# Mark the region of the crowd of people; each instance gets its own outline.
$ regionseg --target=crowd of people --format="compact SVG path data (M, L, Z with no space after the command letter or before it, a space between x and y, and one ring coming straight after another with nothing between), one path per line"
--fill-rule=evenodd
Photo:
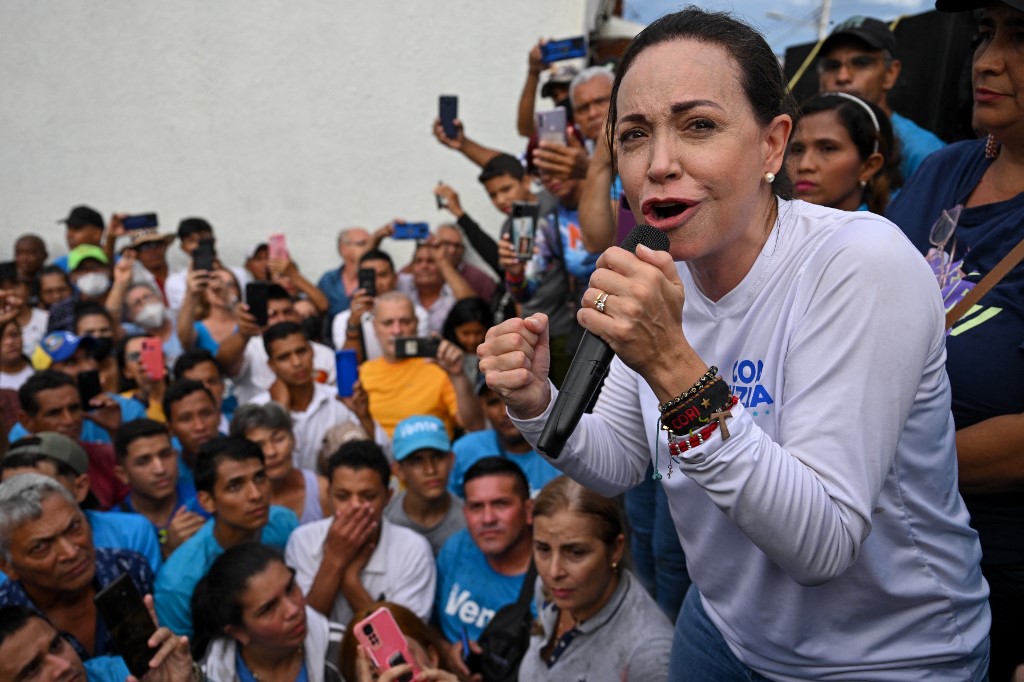
M154 623L146 681L313 680L327 682L417 680L987 680L1024 679L1014 625L1024 613L1024 355L1024 234L1024 65L1022 0L937 0L937 10L976 12L979 33L973 59L974 140L947 143L890 107L887 96L900 76L899 45L886 22L858 16L838 24L817 51L819 94L797 105L764 38L728 15L688 7L641 31L612 69L544 62L544 40L531 48L516 117L525 150L498 150L466 134L470 121L433 122L437 142L478 166L480 185L504 220L467 215L457 188L438 183L433 192L452 220L417 240L410 262L396 264L389 247L409 231L400 220L374 230L349 226L336 235L339 265L316 278L303 273L277 234L251 246L237 268L218 257L214 226L189 216L170 234L145 218L75 206L64 220L67 253L51 259L44 233L19 236L0 279L0 680L130 678L116 632L97 609L96 595L127 575ZM617 354L602 388L561 453L539 453L538 441L585 332L601 337ZM406 641L385 661L362 639L383 608ZM668 236L667 252L614 246L639 223ZM566 134L553 137L536 122L538 95L567 114ZM190 265L172 270L167 252L176 241Z

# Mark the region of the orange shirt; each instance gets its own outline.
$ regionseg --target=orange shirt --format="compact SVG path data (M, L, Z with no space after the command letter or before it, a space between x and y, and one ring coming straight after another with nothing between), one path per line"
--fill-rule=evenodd
M363 362L359 369L360 381L369 398L369 408L371 415L391 437L396 426L401 420L414 415L432 415L441 419L445 424L451 439L456 424L457 406L456 394L447 373L434 363L422 358L411 358L389 363L383 357Z

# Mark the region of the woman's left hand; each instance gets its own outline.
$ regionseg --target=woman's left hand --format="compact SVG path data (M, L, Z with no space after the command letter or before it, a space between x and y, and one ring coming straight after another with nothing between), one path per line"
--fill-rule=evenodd
M682 311L685 295L674 261L668 253L649 249L640 245L635 256L617 246L607 249L597 262L597 267L590 280L590 287L584 293L578 320L583 327L607 342L623 362L636 371L649 383L661 400L667 400L684 390L705 372L707 367L688 343L682 329ZM595 306L604 293L604 312L599 312Z

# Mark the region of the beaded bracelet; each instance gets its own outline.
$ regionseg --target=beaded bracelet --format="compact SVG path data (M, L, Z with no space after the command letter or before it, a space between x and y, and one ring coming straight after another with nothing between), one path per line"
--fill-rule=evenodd
M706 400L706 394L710 391L719 392L717 385L724 382L723 378L717 377L706 384L685 400L666 410L661 413L661 417L662 421L668 421L675 415L681 411L685 411L689 407L700 404L704 407L710 407L710 403Z
M661 422L663 429L678 435L684 435L701 425L708 423L715 408L711 407L725 404L730 398L730 391L728 385L719 378L711 383L702 391L688 400L666 415L662 415Z
M717 374L718 368L712 365L706 373L689 389L678 397L674 398L659 406L659 411L664 413L697 393L702 387L713 379Z
M725 421L732 416L730 410L739 402L735 396L731 396L729 400L717 411L710 415L711 423L696 432L692 432L687 436L670 436L668 442L669 457L667 474L670 480L673 469L673 458L678 457L703 444L715 430L720 428L723 442L731 437ZM657 460L656 460L653 480L661 480L661 475L657 468Z

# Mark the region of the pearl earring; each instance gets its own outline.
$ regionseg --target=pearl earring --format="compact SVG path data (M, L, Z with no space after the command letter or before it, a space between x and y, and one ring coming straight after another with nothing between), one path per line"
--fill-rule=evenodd
M862 189L866 187L867 181L863 180L862 179L859 183L859 184Z
M770 184L774 182L775 178L776 177L774 173L770 172L766 172L764 176L766 182Z

